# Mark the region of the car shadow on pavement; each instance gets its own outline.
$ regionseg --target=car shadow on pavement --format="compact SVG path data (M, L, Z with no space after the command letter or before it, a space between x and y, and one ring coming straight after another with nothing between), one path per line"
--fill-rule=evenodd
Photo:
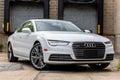
M31 65L30 61L26 60L20 60L17 62L15 63L19 63L23 65L31 66Z
M95 70L91 69L88 65L49 65L46 69L42 70L39 71L44 72L112 72L112 70L108 68L101 70ZM19 63L23 65L24 66L28 66L26 67L33 68L34 69L31 64L30 61L26 60L20 60L16 63Z
M90 66L84 65L56 65L58 66L55 65L53 66L49 66L46 70L42 70L42 72L48 71L53 72L57 72L55 71L60 72L112 72L112 70L108 69L98 70L94 70L89 67Z
M25 69L30 70L34 70L34 69L31 64L30 61L26 60L20 60L17 62L16 63L23 65L24 70L27 70Z

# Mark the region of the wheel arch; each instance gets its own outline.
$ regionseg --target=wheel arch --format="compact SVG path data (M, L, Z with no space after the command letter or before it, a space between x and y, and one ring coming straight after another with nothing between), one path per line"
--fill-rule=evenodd
M7 44L8 45L12 42L8 41Z
M38 43L41 44L40 41L36 40L33 45L33 46Z
M11 41L8 41L7 44L8 47L10 43L12 45Z
M40 44L41 44L39 40L37 40L34 42L29 54L29 60L30 58L31 51L34 46L39 43Z

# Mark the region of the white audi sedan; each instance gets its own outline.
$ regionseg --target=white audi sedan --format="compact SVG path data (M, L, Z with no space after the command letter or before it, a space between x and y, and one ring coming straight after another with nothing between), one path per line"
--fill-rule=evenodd
M38 70L45 69L47 65L64 65L73 64L77 65L82 64L87 64L93 69L103 69L107 67L113 59L114 55L113 45L112 44L110 40L106 38L96 34L91 33L87 30L83 31L71 22L67 21L59 20L39 19L31 19L33 20L29 20L24 23L8 38L8 59L10 62L14 62L18 60L18 58L23 58L29 60L34 68Z

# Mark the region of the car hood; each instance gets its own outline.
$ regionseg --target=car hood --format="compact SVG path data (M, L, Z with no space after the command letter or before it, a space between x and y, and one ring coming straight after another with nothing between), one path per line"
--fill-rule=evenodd
M49 40L59 40L66 41L75 42L84 41L88 41L101 42L105 42L110 40L106 38L96 34L81 32L50 32L45 31L38 33L43 36L41 37L43 37Z

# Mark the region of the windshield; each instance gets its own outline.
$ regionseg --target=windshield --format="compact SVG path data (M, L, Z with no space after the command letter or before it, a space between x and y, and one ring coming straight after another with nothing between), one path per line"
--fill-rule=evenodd
M82 32L82 30L77 27L77 26L70 22L62 21L35 21L37 31L65 31L78 32Z

